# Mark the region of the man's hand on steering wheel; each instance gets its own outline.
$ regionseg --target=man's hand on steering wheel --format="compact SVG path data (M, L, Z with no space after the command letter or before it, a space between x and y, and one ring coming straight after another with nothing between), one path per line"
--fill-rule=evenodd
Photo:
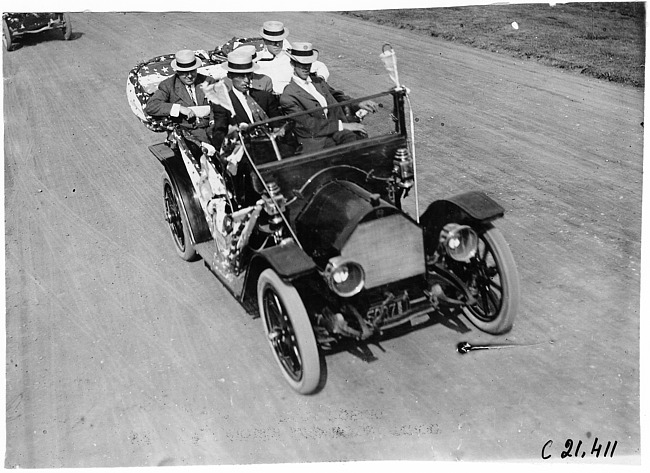
M359 104L358 104L360 108L368 111L374 113L378 111L379 107L377 103L371 100L366 100L359 102Z

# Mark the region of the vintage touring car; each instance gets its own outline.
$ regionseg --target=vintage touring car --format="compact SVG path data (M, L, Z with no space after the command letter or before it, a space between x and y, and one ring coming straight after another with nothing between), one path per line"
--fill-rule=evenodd
M162 190L164 213L177 253L185 260L201 259L231 293L260 317L273 354L285 378L294 390L306 395L324 387L324 355L340 342L367 343L400 326L413 325L456 308L481 331L498 335L511 329L519 305L519 278L509 246L493 222L504 215L504 209L483 192L471 191L434 201L421 214L409 215L402 204L413 197L417 203L417 184L407 117L408 88L397 86L389 91L338 104L347 111L360 101L373 100L379 109L363 118L367 136L357 141L303 154L291 139L293 128L301 113L258 122L236 133L231 144L239 158L234 171L230 158L193 154L182 129L171 126L167 141L149 147L164 167ZM212 203L218 199L225 204L220 211Z
M6 50L11 51L16 48L16 40L21 38L26 35L40 33L49 30L58 29L62 30L64 39L68 40L72 38L72 26L68 13L2 13L3 29L3 43Z

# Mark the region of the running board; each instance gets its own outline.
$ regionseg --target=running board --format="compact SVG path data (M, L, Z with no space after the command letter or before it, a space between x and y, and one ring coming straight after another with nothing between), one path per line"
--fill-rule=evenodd
M222 284L239 300L241 299L245 280L245 271L241 271L238 275L233 272L225 258L218 250L215 240L212 239L195 245L194 247L197 252L202 258L205 264L212 273L215 274Z

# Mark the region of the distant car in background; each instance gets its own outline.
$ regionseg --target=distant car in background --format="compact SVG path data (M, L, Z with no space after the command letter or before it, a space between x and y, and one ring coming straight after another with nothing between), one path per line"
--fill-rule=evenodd
M3 43L6 50L11 51L16 48L16 40L27 34L32 34L54 29L61 29L65 40L71 39L72 34L71 22L68 13L2 13L3 31Z

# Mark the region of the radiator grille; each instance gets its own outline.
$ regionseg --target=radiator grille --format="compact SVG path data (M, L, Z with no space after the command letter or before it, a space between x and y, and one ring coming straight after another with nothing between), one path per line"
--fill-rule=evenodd
M364 268L366 279L365 288L372 288L425 273L425 266L422 229L399 213L387 217L362 223L357 227L343 247L341 252L342 256L349 258L358 263Z

